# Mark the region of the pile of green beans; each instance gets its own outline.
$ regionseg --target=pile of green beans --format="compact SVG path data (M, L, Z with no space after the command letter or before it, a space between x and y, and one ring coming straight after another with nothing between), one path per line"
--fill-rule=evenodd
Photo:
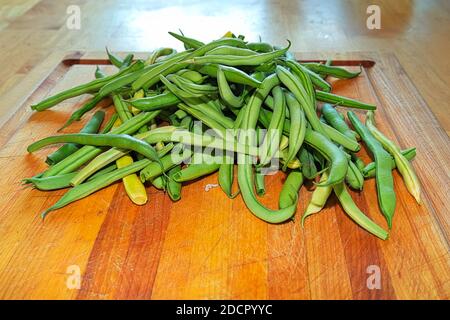
M281 47L262 42L246 42L244 36L235 37L230 31L222 38L206 43L180 34L168 32L183 43L184 51L163 47L156 49L144 60L134 60L132 53L122 58L107 50L108 58L117 71L108 76L97 66L95 80L58 93L32 106L33 110L44 111L67 99L84 94L92 94L92 99L72 114L63 127L81 119L103 99L111 97L115 111L104 126L100 129L105 113L98 110L81 132L51 136L32 143L27 150L31 153L49 145L63 143L62 147L47 157L48 168L34 177L23 179L24 183L44 191L69 188L60 200L42 214L46 215L130 175L139 183L145 183L166 192L172 201L181 200L185 183L217 172L218 185L230 199L240 195L251 213L268 223L281 223L293 219L297 210L302 185L309 180L314 190L301 219L302 226L308 216L321 212L331 194L335 195L345 213L363 229L383 240L388 239L388 232L365 215L355 204L347 187L356 192L364 192L365 179L375 178L379 207L386 219L388 228L392 228L396 200L392 172L397 167L409 192L420 202L420 183L410 162L416 155L415 147L402 150L375 126L375 105L334 94L330 78L351 79L362 73L333 65L333 61L318 63L296 61L290 50L291 43ZM276 208L263 205L260 200L267 191L265 172L283 171L286 175ZM374 161L366 165L359 155L363 143ZM120 166L114 162L126 155L130 161ZM359 116L351 111L345 116L341 108L359 109ZM366 123L362 122L362 110L367 110Z

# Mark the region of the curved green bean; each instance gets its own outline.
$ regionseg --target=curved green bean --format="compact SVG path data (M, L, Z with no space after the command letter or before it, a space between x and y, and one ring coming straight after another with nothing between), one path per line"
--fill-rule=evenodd
M341 106L367 110L375 110L376 106L372 104L365 103L360 101L345 97L334 94L327 92L316 90L316 99L320 101L337 105Z
M320 122L315 110L314 93L310 94L312 90L312 85L309 77L304 74L303 75L306 86L303 85L301 81L288 70L281 66L277 66L276 73L283 84L289 89L299 102L305 113L306 117L310 123L314 130L322 134L326 137L328 137Z
M166 185L166 189L169 196L172 201L176 201L180 200L181 196L181 191L182 185L181 183L174 180L173 177L176 174L181 171L181 165L176 165L176 166L169 170L168 172L168 176Z
M340 67L319 63L303 63L302 65L314 72L335 77L335 78L344 79L348 79L356 77L360 74L362 70L360 66L360 71L356 72L352 72Z
M71 154L75 152L79 149L79 146L75 144L65 144L55 151L47 156L46 163L50 165L56 164ZM80 133L97 133L103 121L105 114L103 111L97 111L87 123L80 131Z
M249 56L232 56L223 54L221 55L209 55L193 57L194 58L184 61L186 62L196 64L217 63L229 66L257 66L265 63L283 55L290 47L291 43L288 41L289 44L286 48L266 53L257 54Z
M227 105L233 108L238 108L242 107L243 101L242 97L239 97L235 96L230 87L228 83L224 72L221 67L220 65L217 70L217 82L220 96Z
M406 157L402 154L400 149L394 142L390 140L376 128L374 121L374 112L368 111L366 118L366 124L367 128L372 134L381 144L393 157L395 161L397 167L399 171L403 178L405 184L407 188L411 195L416 199L417 203L421 203L420 195L421 191L420 183L418 178L412 166Z
M345 187L345 183L340 183L333 186L333 190L340 202L344 210L350 218L356 222L359 226L383 240L386 240L388 237L388 233L383 229L366 216L356 205L348 192Z
M326 159L330 161L331 165L328 179L324 182L320 182L316 185L322 186L327 185L334 185L344 180L347 172L348 166L348 161L346 155L328 139L318 132L312 130L307 128L305 136L305 142L312 147L321 153Z
M351 139L354 139L356 142L356 138L354 133L349 127L338 111L331 105L327 103L326 103L322 105L321 113L329 124L334 128Z
M209 174L213 173L219 169L221 163L215 163L207 164L204 163L200 164L191 164L187 166L187 167L176 173L172 176L173 180L177 182L183 182L190 181Z
M296 156L302 145L305 137L306 129L306 120L304 112L296 98L290 93L286 93L285 95L288 108L291 119L288 138L289 137L288 153L285 164L283 169L285 170L288 163Z
M300 171L296 170L292 170L288 175L282 187L279 198L279 208L286 208L297 203L298 201L298 194L301 187L303 183L303 175Z
M218 68L220 67L224 74L227 80L234 83L246 85L257 88L261 87L261 81L257 80L256 78L249 75L243 71L233 67L218 64L214 64L203 64L196 70L201 73L212 77L216 77Z
M101 134L86 134L80 133L78 134L70 134L48 137L35 142L28 146L27 151L31 153L48 145L58 143L75 143L83 145L88 145L100 147L113 147L131 150L137 152L145 157L162 165L155 149L147 143L126 134L109 134L105 135Z
M378 202L381 210L387 221L389 228L392 228L392 219L394 214L396 203L396 196L395 196L393 179L391 169L391 157L388 152L385 151L382 146L365 126L360 121L352 111L348 112L348 117L355 129L361 137L374 157L376 166L376 182L378 198Z
M375 162L371 162L364 167L362 171L364 178L371 178L375 177L375 170L376 172ZM408 160L411 161L416 155L416 149L417 148L413 147L401 151L402 155ZM394 159L392 159L391 164L391 166L392 170L396 168L396 163Z
M241 48L230 46L224 45L215 48L205 53L205 56L210 55L225 55L244 56L249 56L257 54L257 52L245 48Z
M169 34L175 38L180 41L184 44L186 49L193 48L193 49L197 49L205 45L203 42L197 40L192 38L186 37L184 35L180 35L173 32L168 32Z
M312 194L311 199L303 215L301 221L303 227L304 223L307 217L316 213L320 212L323 208L333 189L333 186L329 185L323 186L316 186L316 188ZM324 182L328 180L328 172L324 171L320 179L319 183Z
M121 70L117 73L103 78L93 80L89 82L58 93L52 96L47 98L36 104L31 106L32 109L38 111L42 111L52 107L61 102L67 99L81 95L87 93L92 93L97 91L107 83L119 77L128 73L133 72L142 68L142 64L138 61L128 67Z

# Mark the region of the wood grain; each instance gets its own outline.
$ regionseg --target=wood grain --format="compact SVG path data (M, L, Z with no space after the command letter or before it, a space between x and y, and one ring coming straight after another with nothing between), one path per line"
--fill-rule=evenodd
M171 46L181 50L181 44L166 33L181 28L187 35L206 41L218 38L228 30L245 35L249 41L257 41L260 35L264 41L284 45L286 39L291 39L293 46L291 50L309 52L313 51L326 52L371 51L394 52L443 128L450 134L450 117L448 113L450 94L448 89L450 82L449 63L446 55L450 48L448 37L450 30L450 2L446 0L413 1L407 0L352 0L308 0L282 1L278 0L252 1L233 0L225 1L216 0L204 1L197 0L164 2L156 0L134 0L132 6L126 6L119 0L87 1L57 0L2 0L0 6L0 46L2 50L0 61L0 119L10 111L10 105L19 105L23 92L29 92L23 85L33 80L32 69L55 52L74 50L101 51L107 46L114 51L139 51L148 52L160 46ZM367 6L377 4L381 11L381 29L369 30L366 26ZM76 30L69 29L66 24L69 15L66 9L71 5L78 5L81 13L81 28ZM24 90L12 96L9 91L20 86Z
M46 168L42 160L52 149L48 148L27 156L24 145L55 132L75 108L87 100L85 96L69 100L51 110L32 114L29 104L57 91L93 78L94 65L80 63L104 63L104 55L97 53L71 53L71 59L58 63L53 58L22 105L14 106L13 117L1 127L0 154L0 174L3 182L0 186L0 298L85 299L426 299L449 299L449 179L446 167L450 157L448 138L394 56L387 54L360 53L334 54L333 58L349 61L366 59L376 61L375 67L366 69L361 77L347 81L333 81L334 92L378 104L376 120L380 129L404 148L414 145L418 150L414 164L423 185L424 202L420 207L407 192L399 175L395 172L395 185L398 201L393 228L387 241L378 240L354 224L345 214L334 196L330 198L325 209L307 220L303 229L298 221L309 200L311 184L301 189L296 221L279 225L269 225L251 215L240 197L230 201L218 187L205 191L205 185L216 183L216 174L190 183L183 188L181 201L173 203L161 192L149 187L149 203L141 208L130 203L120 182L51 214L43 223L37 214L57 200L64 191L44 192L22 187L19 179L36 174ZM377 206L374 179L365 182L363 193L351 192L358 206L380 225L386 226ZM260 200L270 207L276 208L278 194L285 177L282 172L266 178L267 194ZM82 281L80 290L67 288L68 266L80 267ZM367 286L369 266L378 266L381 272L381 290L370 290ZM303 53L297 57L306 60L326 58L323 54ZM84 124L78 121L64 132L76 131ZM371 161L364 148L359 155L367 162Z

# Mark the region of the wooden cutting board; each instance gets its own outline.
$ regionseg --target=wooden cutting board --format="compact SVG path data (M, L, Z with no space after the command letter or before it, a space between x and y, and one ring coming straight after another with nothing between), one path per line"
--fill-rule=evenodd
M11 118L1 126L0 152L0 298L85 299L401 299L448 299L450 295L449 270L449 139L393 55L368 53L331 55L315 54L299 54L298 59L313 60L331 57L344 65L357 65L363 62L364 72L357 79L333 82L333 92L379 105L376 117L379 128L403 148L417 146L417 157L413 162L423 187L423 205L418 205L408 193L398 173L394 171L397 206L389 241L382 241L362 230L347 217L334 196L330 198L326 207L321 213L309 218L303 229L298 221L309 200L312 186L308 184L301 189L296 221L279 225L270 225L254 217L246 208L241 198L230 201L218 187L205 191L205 185L216 183L216 174L188 184L183 188L181 201L173 204L165 194L149 186L149 204L140 207L130 203L120 182L49 215L45 221L40 220L39 213L54 203L65 191L43 192L22 186L19 180L45 170L44 156L54 149L47 148L29 156L25 149L31 142L55 133L74 109L80 106L88 97L84 96L66 101L48 111L37 113L30 110L29 105L61 90L92 79L95 65L107 63L103 54L76 52L54 64L49 62L37 68L31 77L38 82L32 91L29 83L22 88L23 104L10 106ZM355 202L369 216L385 228L385 222L378 209L374 179L365 182L363 193L352 192ZM266 178L267 192L261 201L275 209L284 173ZM71 125L65 132L76 132L83 126L84 121ZM363 149L360 154L367 163L371 160ZM105 71L112 71L111 66L106 66ZM110 113L107 103L102 106Z

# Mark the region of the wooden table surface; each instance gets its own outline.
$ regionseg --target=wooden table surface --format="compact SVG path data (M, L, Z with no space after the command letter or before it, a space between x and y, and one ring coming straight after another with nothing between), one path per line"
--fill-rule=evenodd
M198 0L167 3L155 0L137 0L127 4L119 0L88 1L84 0L2 0L0 6L0 124L11 114L10 104L18 105L23 95L21 91L10 92L18 83L23 89L30 85L29 71L56 51L66 52L74 50L95 51L104 50L105 46L118 51L148 51L161 46L172 46L180 48L179 43L168 35L166 31L175 31L181 28L186 34L206 41L216 38L229 30L246 35L248 39L257 40L259 35L264 40L281 45L289 38L292 42L292 50L307 52L338 52L371 51L394 52L443 128L450 133L450 117L448 112L450 99L450 64L447 54L450 49L448 38L450 31L450 2L446 0L413 1L409 0L329 0L283 1L276 0L260 1L204 1ZM381 30L370 30L366 28L367 7L372 4L379 5L381 10ZM67 29L67 19L71 16L67 12L70 5L79 5L81 16L80 30Z
M65 30L65 10L69 2L23 1L11 7L1 5L0 42L2 46L0 89L0 111L3 115L0 124L0 195L0 298L110 299L115 298L209 298L336 299L417 298L448 299L450 294L449 273L449 142L445 131L450 132L448 113L448 63L444 56L446 23L448 8L445 2L418 3L415 9L406 10L408 2L381 3L385 24L381 31L369 31L352 19L338 19L336 15L348 18L350 12L365 12L364 5L351 2L303 3L266 2L255 5L232 3L226 11L220 3L211 3L206 8L198 1L182 9L177 6L162 6L151 1L136 2L135 6L115 5L111 0L99 11L98 2L79 2L83 15L81 30ZM305 58L355 59L365 55L347 52L375 49L395 51L395 55L382 53L368 54L378 65L366 75L373 86L335 84L336 91L357 98L361 95L379 104L382 129L403 147L415 145L419 150L414 165L424 186L424 204L420 207L413 202L396 173L396 189L400 197L391 238L384 242L367 234L348 219L333 198L323 213L311 218L303 230L298 222L273 227L253 217L240 199L229 201L217 188L205 193L204 184L216 182L214 175L183 189L183 200L174 204L162 193L149 188L151 202L145 207L131 206L120 183L55 214L43 223L37 214L58 199L62 192L45 193L20 187L19 179L44 169L42 158L48 150L26 157L24 146L31 141L55 132L76 104L81 103L84 98L67 101L53 111L31 114L28 104L68 85L92 79L92 72L76 70L66 74L63 82L50 74L68 49L101 49L106 44L116 51L146 51L162 45L176 45L164 32L181 26L187 33L211 39L228 29L281 44L284 37L294 40L294 50L317 52L300 55ZM358 205L371 217L384 226L376 205L373 181L368 181L364 197L353 194ZM275 203L282 176L269 178L269 193L263 200L266 204ZM381 276L381 290L370 290L367 286L368 277L378 266ZM302 190L299 212L304 209L309 193ZM430 21L426 34L415 29L425 21ZM207 30L200 24L204 22L218 22ZM178 21L164 20L164 16L176 16ZM250 8L255 14L243 19ZM331 17L326 6L334 6ZM79 271L81 287L76 286ZM213 15L213 9L225 11Z

